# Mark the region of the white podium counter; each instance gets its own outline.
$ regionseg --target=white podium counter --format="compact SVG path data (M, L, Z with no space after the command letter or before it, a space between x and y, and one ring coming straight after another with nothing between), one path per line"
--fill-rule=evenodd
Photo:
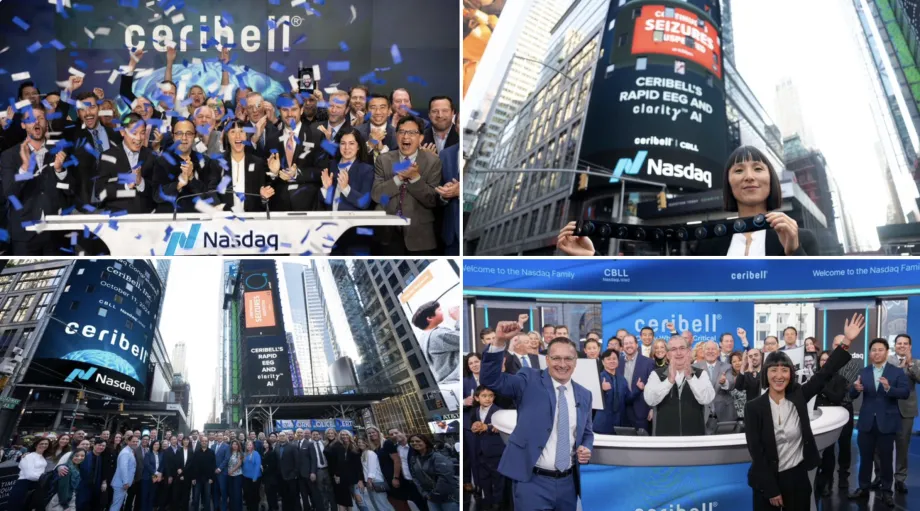
M105 215L46 216L45 222L27 228L33 231L72 231L79 239L87 232L93 233L107 246L112 256L234 255L257 254L282 255L328 255L337 239L350 228L362 228L357 234L368 236L368 245L375 227L410 225L410 220L379 211L307 212L272 212L269 219L265 212L236 214L222 211L217 213L186 213L172 214L141 214L112 217Z

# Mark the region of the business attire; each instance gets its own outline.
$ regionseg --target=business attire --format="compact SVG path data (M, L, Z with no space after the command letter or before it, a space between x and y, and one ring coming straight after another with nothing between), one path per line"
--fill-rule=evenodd
M286 190L284 198L280 194L279 188L287 187L285 182L279 178L273 179L268 176L269 172L266 161L251 151L245 151L243 159L239 161L234 160L230 152L225 152L224 157L229 169L222 169L222 174L217 187L226 176L230 178L222 194L218 192L224 211L245 212L264 212L266 201L270 211L283 211L290 208L285 206ZM260 197L261 189L265 186L271 186L275 191L275 195L267 201ZM239 193L247 194L240 198Z
M282 500L282 508L284 511L293 510L298 511L301 509L299 496L298 484L299 453L296 444L288 442L283 444L277 442L276 447L278 451L280 478L279 484Z
M363 139L367 144L369 153L374 151L373 158L376 158L380 153L384 153L390 151L394 151L398 149L398 144L394 128L390 123L386 123L383 127L378 128L382 130L385 129L385 135L380 144L369 143L372 124L370 121L356 126L355 129L361 134ZM378 126L373 128L377 130Z
M191 473L192 460L194 452L191 448L187 449L179 448L173 456L170 471L173 479L171 491L171 509L186 509L189 503L191 491L191 482L192 478Z
M161 483L154 483L153 478L157 473L162 474L165 469L163 452L154 452L148 448L144 454L143 471L141 482L141 507L142 511L152 511L157 497L157 490Z
M99 192L104 188L104 181L100 182L98 171L100 165L103 161L101 157L112 149L123 145L123 139L120 133L97 122L96 128L91 130L80 124L80 120L64 130L63 138L74 145L71 155L77 159L77 165L70 167L75 173L76 198L80 204L92 204L96 202ZM94 193L94 188L99 190ZM130 172L129 169L122 172Z
M517 353L506 351L504 356L506 360L505 364L506 372L511 375L515 375L523 368L540 369L539 355L529 354L522 355Z
M871 482L872 462L877 452L881 466L880 478L883 495L889 496L892 491L893 477L893 453L895 436L901 429L901 418L898 400L907 399L910 394L908 379L902 368L886 363L880 369L873 364L860 370L859 378L864 388L863 399L859 414L857 444L860 456L859 477L859 489L856 493L867 493ZM879 381L883 377L888 380L890 388L886 391ZM850 396L855 399L860 393L854 386L850 388Z
M688 378L682 373L676 376L674 384L669 381L669 367L665 366L654 370L649 376L649 380L643 391L643 397L647 404L655 409L655 418L652 436L699 436L705 434L706 414L706 406L715 399L715 390L704 370L694 367L690 368L692 375Z
M313 509L318 511L323 509L321 496L315 483L311 482L311 474L316 474L316 467L318 461L312 440L305 438L295 442L298 452L298 477L299 495L305 510Z
M225 442L220 442L215 446L214 451L216 466L221 472L214 477L217 484L217 492L218 503L215 504L215 511L219 507L220 511L227 511L228 498L229 494L228 482L229 472L229 464L231 456L230 446Z
M271 449L263 456L262 462L263 476L263 483L269 511L276 511L277 507L279 492L279 486L282 482L280 474L280 462L278 454L277 443L269 448Z
M295 211L314 211L323 209L320 194L322 170L327 166L331 157L321 146L323 138L315 139L313 126L301 122L292 129L286 127L277 144L278 152L282 165L282 170L296 165L297 173L293 180L286 182L282 180L276 187L276 195L284 200L289 205L287 209Z
M98 200L100 207L113 211L126 211L131 214L150 213L156 208L153 199L153 175L157 154L145 147L141 147L139 151L133 152L123 143L113 146L102 154L99 163L96 178L90 185L90 192L94 198ZM131 174L138 167L142 178L138 185L132 177L129 183L122 179L122 175Z
M193 487L192 507L193 511L197 511L202 508L198 506L200 501L203 505L203 508L207 511L211 510L211 499L212 495L211 486L215 478L215 471L217 467L214 450L207 448L197 450L192 458L192 465L190 469L191 475L194 482ZM204 444L202 447L208 444L203 440ZM215 508L219 507L215 502Z
M832 376L852 358L846 349L836 348L822 369L803 385L790 383L783 398L778 404L766 393L747 403L744 414L745 434L752 461L748 474L748 481L753 491L753 507L755 511L777 509L768 502L770 498L782 496L785 510L810 510L811 500L811 486L802 482L807 480L807 473L819 465L819 455L811 428L807 407L808 401L818 394Z
M262 472L262 459L258 451L254 450L251 452L247 452L244 456L242 469L243 485L243 498L245 502L245 509L248 511L259 511L260 492L259 489L261 484Z
M918 402L916 390L916 384L920 383L920 360L912 360L908 367L903 367L903 358L895 354L889 357L888 363L902 369L907 379L910 392L907 399L899 399L897 402L901 417L901 430L895 435L895 469L894 478L897 486L906 491L905 483L907 479L909 446L913 429L914 420L918 415Z
M439 198L440 204L436 215L445 255L454 256L459 256L460 234L460 198L456 197L446 200ZM442 185L449 183L455 179L460 182L459 165L459 145L453 145L440 152L439 156L442 166Z
M707 374L715 392L715 396L712 402L707 405L705 413L707 435L715 433L718 422L727 422L736 421L738 417L734 405L734 399L730 392L735 382L730 363L724 363L717 359L712 365L705 361L694 363L693 367L701 369ZM727 376L724 384L718 383L722 375Z
M418 149L413 155L404 156L398 151L392 151L378 157L375 163L375 179L372 191L372 198L379 208L391 215L397 215L410 219L410 226L375 229L379 233L378 240L386 252L396 255L403 255L414 252L423 253L434 251L437 247L437 243L434 226L434 209L438 206L439 196L435 190L442 182L441 163L437 156ZM419 176L413 180L403 181L394 170L394 166L407 162L418 164Z
M592 450L594 438L591 414L592 397L588 390L572 381L561 383L550 377L548 371L535 368L521 368L515 376L502 372L503 351L492 351L494 347L482 355L480 383L498 394L513 396L518 412L518 425L511 434L499 465L499 472L514 481L515 510L551 509L566 511L576 509L578 491L573 472L577 470L578 464L574 454L580 445Z
M443 136L434 131L434 125L429 125L425 130L422 145L435 144L438 153L440 153L446 149L455 146L459 144L459 135L453 123Z
M605 370L600 373L604 409L596 411L593 421L593 428L595 433L608 434L616 434L614 428L626 426L635 427L627 423L627 410L641 393L637 386L630 389L627 381L624 376L618 374L614 375ZM605 383L611 386L610 390L602 390Z
M498 469L500 461L505 449L505 445L499 433L490 429L484 432L474 434L467 428L471 444L469 450L471 455L464 459L469 460L472 470L476 475L477 486L482 493L482 500L478 507L486 509L492 506L500 505L502 501L502 494L506 481ZM487 408L474 406L470 415L470 427L472 423L481 422L486 425L491 425L494 413L502 409L497 406L493 405Z
M746 395L746 402L749 402L761 395L762 391L760 380L760 373L758 370L757 372L741 373L734 378L732 390L743 391Z
M137 467L137 459L134 450L129 446L125 446L118 455L117 462L117 468L112 481L113 493L113 501L109 511L120 511L126 500L128 489L133 485L135 474Z
M696 248L692 253L696 256L721 256L744 257L747 241L744 233L737 233L732 236L724 236L698 241ZM785 256L785 250L781 243L777 234L772 228L751 233L752 241L748 253L748 257ZM815 256L820 255L817 240L813 232L807 229L798 228L799 246L792 256Z
M849 488L849 472L851 464L852 450L852 439L854 427L854 416L853 399L848 391L845 393L842 406L848 411L848 420L841 431L837 444L838 487L843 488ZM865 365L864 361L856 359L852 359L837 373L847 380L848 386L853 384L857 379L861 370Z
M834 406L842 406L844 398L848 392L849 382L838 372L833 374L831 378L820 391L816 399L815 407ZM831 493L831 488L833 481L833 475L836 458L835 453L835 445L831 445L822 452L821 457L821 463L816 474L815 481L815 490L818 495L827 496Z
M620 359L618 373L622 374L628 386L629 394L636 392L641 393L636 386L640 378L644 384L648 383L650 374L655 370L654 361L638 352L631 360L623 352ZM623 425L631 428L650 430L648 415L650 408L644 399L630 399L626 404Z
M343 444L339 442L333 442L327 446L324 454L329 462L329 472L333 479L333 491L335 504L341 506L351 508L354 503L351 488L356 481L353 471L353 464L348 462L348 453ZM358 459L358 455L354 455L354 459ZM360 461L358 465L360 468Z
M96 511L102 507L103 503L103 494L101 490L101 486L103 481L103 461L104 452L97 455L92 449L86 453L84 461L78 466L81 476L80 481L80 485L77 492L76 507L76 511Z
M195 199L211 201L213 207L220 207L220 202L216 190L222 177L222 172L216 162L205 156L194 153L189 156L193 167L192 178L179 190L179 178L182 174L181 168L182 158L173 154L164 153L155 162L152 197L156 205L156 212L160 213L187 212L196 212Z

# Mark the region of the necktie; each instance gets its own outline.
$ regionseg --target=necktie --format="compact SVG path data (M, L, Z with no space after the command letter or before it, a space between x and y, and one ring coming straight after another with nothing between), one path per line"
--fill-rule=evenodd
M400 187L400 192L398 206L396 214L399 216L403 216L403 202L406 194L407 183L403 181ZM403 162L404 162L410 159L407 157L403 157Z
M292 131L289 135L288 140L285 147L287 162L287 166L293 165L295 148L294 141L294 134Z
M279 446L279 458L283 457L283 446Z
M91 131L94 143L94 148L97 153L102 154L103 152L103 148L100 137L98 131L98 127Z
M566 393L565 395L566 387L563 385L558 388L557 410L558 410L556 429L557 429L557 434L555 468L560 471L564 471L568 469L571 461L571 449L569 435L569 420Z
M531 365L529 361L529 357L525 356L523 356L521 357L522 361L522 366L530 368L532 366Z
M710 365L709 364L708 369L709 375L711 380L713 379L714 373L714 366Z
M903 365L904 361L904 357L899 357L899 365Z
M316 448L318 455L319 461L320 459L319 464L324 466L326 464L326 460L323 453L323 450L319 448L319 444L318 442L314 444Z

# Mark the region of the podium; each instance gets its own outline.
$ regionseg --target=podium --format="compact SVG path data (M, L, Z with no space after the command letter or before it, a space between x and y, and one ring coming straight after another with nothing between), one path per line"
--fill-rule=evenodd
M359 235L372 236L374 227L409 226L409 219L387 214L383 211L304 212L272 212L269 217L263 212L234 213L222 211L215 213L137 214L113 217L106 215L82 215L48 216L43 223L27 227L32 231L71 231L78 241L88 232L94 234L107 246L111 255L130 257L191 255L247 255L258 254L281 255L328 255L339 237L348 229L360 228Z
M747 482L747 473L751 462L745 434L731 434L683 437L624 436L596 434L590 464L580 466L580 477L582 510L613 511L643 509L675 509L706 511L748 511L752 509L752 491ZM835 443L850 416L843 407L819 407L811 417L811 426L819 452ZM504 410L493 414L493 424L506 440L517 424L516 411ZM632 481L628 491L612 492L611 485L616 481ZM802 484L813 484L814 471L809 474L811 481Z

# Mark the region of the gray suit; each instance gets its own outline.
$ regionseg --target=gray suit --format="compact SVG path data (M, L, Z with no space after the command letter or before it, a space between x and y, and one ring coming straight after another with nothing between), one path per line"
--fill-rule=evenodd
M901 430L895 435L895 480L904 483L907 477L909 443L913 429L914 418L918 416L918 403L916 389L916 384L920 382L920 360L913 359L908 368L903 369L909 378L910 394L908 398L897 400L902 419ZM888 363L897 367L902 367L897 355L890 355Z
M710 379L715 391L715 398L710 404L706 405L705 415L707 422L707 434L711 434L715 432L716 422L725 422L736 421L738 417L734 405L734 400L731 394L731 389L734 383L734 377L732 373L730 364L722 362L717 359L714 364L714 368ZM708 373L708 363L705 361L693 363L693 367ZM724 373L726 376L726 382L723 386L718 383ZM715 414L715 421L711 418Z
M426 251L436 249L437 243L434 226L434 210L439 204L439 195L435 190L441 183L442 175L440 158L423 150L418 150L416 160L419 170L420 178L414 182L397 185L394 179L393 167L399 162L401 155L398 151L392 151L378 157L375 163L375 179L372 191L372 200L389 214L395 215L399 209L402 195L402 215L411 221L409 226L386 229L379 239L382 244L388 245L394 236L402 236L406 249L410 251Z

